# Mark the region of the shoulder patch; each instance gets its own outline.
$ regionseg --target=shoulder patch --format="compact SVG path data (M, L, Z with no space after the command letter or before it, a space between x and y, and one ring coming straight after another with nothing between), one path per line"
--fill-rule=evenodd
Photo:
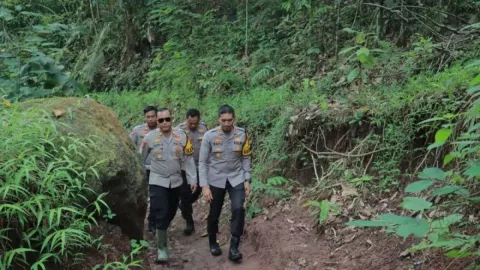
M193 145L189 137L187 135L186 142L184 149L184 154L190 156L188 155L192 155L194 151Z
M245 139L245 142L243 146L242 153L243 156L251 156L251 152L250 141L248 134Z

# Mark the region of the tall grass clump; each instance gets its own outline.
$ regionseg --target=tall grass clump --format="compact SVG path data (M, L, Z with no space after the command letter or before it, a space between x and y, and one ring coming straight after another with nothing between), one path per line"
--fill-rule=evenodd
M90 138L79 138L69 134L65 135L60 132L62 126L43 112L22 110L19 106L14 105L10 108L4 109L0 115L0 270L27 266L31 269L52 269L81 262L82 256L82 249L96 245L99 240L92 237L88 232L96 222L96 217L109 208L102 199L106 194L98 195L86 185L88 177L98 177L94 167L85 168L84 163L85 158L82 154L82 149L95 147L95 143Z

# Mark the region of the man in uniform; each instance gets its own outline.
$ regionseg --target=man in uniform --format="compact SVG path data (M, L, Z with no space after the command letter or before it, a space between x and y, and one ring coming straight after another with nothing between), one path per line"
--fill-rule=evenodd
M220 126L206 132L202 142L199 160L199 166L200 184L204 198L210 203L210 208L207 227L211 255L218 256L222 253L216 239L218 228L219 219L224 201L225 194L228 192L230 197L232 214L231 225L231 238L228 258L232 261L237 262L242 259L242 255L238 249L240 242L240 238L243 234L245 215L244 205L245 196L249 196L251 179L250 175L251 167L251 158L250 141L244 129L234 126L235 113L233 108L228 105L221 105L218 111L218 119Z
M207 130L205 123L200 118L200 112L196 109L189 109L186 114L186 117L184 122L177 126L177 129L184 130L190 138L192 142L194 150L193 156L197 170L197 185L199 184L198 169L198 163L201 143L204 135ZM198 189L192 194L189 186L187 182L185 171L182 170L183 184L180 193L180 208L182 216L186 220L186 225L184 231L184 235L191 235L195 230L193 218L193 209L192 205L199 197L201 193L201 189Z
M142 142L147 133L157 128L157 111L156 107L152 106L146 106L143 111L144 115L145 123L134 127L130 133L130 137L136 146L139 151ZM148 157L144 160L145 164L147 177L146 179L147 183L149 178L150 172L150 158ZM148 219L149 223L148 230L154 234L155 234L155 227L152 219L150 213L149 214Z
M142 143L142 151L144 156L150 156L151 162L149 182L151 210L151 215L156 227L157 243L158 254L157 257L157 263L168 262L167 241L167 230L176 213L179 201L180 187L183 181L180 170L185 169L187 181L191 186L192 193L196 190L197 184L195 164L192 156L194 151L193 146L189 138L184 131L172 130L172 118L168 109L159 109L157 115L158 125L157 129L148 133L144 139L144 143Z

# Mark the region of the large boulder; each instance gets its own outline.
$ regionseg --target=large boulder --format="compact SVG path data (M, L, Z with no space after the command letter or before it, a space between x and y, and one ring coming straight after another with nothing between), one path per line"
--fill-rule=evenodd
M83 139L93 135L96 146L83 154L88 158L88 165L103 161L95 167L99 176L99 180L92 176L89 181L89 186L98 193L109 192L104 199L115 215L111 222L121 227L123 233L134 239L143 239L144 220L148 202L148 185L145 180L146 175L140 155L136 151L135 146L131 141L126 130L122 126L116 115L108 108L93 100L81 98L49 98L30 100L22 103L22 109L41 109L49 113L55 120L68 125L58 125L58 129L63 133L72 133Z

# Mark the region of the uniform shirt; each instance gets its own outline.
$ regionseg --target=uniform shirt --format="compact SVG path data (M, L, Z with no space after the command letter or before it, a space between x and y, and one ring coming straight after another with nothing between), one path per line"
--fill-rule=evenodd
M144 138L148 132L152 131L148 126L146 123L144 123L133 128L129 135L131 139L134 143L138 151ZM146 169L150 169L150 157L148 156L144 159Z
M205 133L201 146L199 161L199 168L200 186L209 185L220 188L225 188L228 180L232 187L234 187L247 180L251 181L250 173L251 171L251 157L250 142L248 137L243 128L235 127L230 134L225 134L219 126Z
M142 150L143 157L150 156L151 163L149 185L156 185L168 188L173 188L181 186L183 182L181 174L182 168L186 173L188 184L197 184L196 170L192 155L194 151L193 146L189 138L184 131L172 130L171 134L167 137L158 129L155 129L147 134L144 139L144 144Z
M185 122L180 124L175 128L182 130L184 130L190 138L192 142L194 150L193 159L194 157L195 164L198 169L198 164L201 146L202 141L205 133L207 132L207 128L205 122L201 121L198 127L194 130L192 130L187 126Z

